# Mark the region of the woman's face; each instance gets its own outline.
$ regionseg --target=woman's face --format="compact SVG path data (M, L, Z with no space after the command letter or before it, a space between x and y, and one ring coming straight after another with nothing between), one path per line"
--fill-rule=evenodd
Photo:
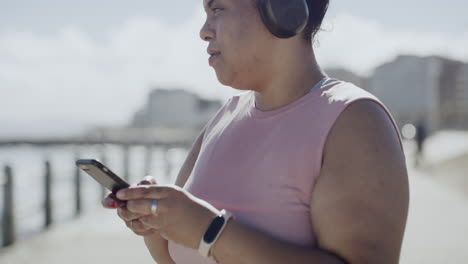
M204 0L205 9L207 16L206 21L200 32L200 37L209 43L207 52L211 55L209 61L210 65L215 69L218 79L222 84L241 89L248 89L248 87L252 87L261 80L268 77L267 73L271 63L272 54L274 54L274 37L263 24L257 9L254 4L254 0Z

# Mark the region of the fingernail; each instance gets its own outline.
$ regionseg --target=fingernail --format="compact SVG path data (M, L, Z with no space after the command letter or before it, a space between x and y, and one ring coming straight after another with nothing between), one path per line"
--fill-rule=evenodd
M125 194L123 190L119 191L118 191L116 195L118 197L116 198L123 199L125 195Z
M113 201L110 201L108 205L109 205L109 207L113 208L117 208L117 203L116 202L112 200Z
M144 177L143 180L145 180L149 182L151 182L153 180L153 176L148 175Z

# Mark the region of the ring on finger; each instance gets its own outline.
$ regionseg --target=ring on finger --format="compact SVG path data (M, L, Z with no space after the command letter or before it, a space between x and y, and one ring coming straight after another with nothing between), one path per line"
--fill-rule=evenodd
M130 223L130 229L134 230L133 229L133 220L131 220Z
M158 201L157 200L153 200L152 203L151 208L151 212L152 214L156 214L157 212L158 205Z

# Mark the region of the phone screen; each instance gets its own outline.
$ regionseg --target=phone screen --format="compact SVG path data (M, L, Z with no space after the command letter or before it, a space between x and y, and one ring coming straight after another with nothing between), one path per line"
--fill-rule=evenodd
M122 189L127 188L130 186L128 183L119 177L104 165L98 161L94 159L81 159L76 161L76 165L92 177L98 182L113 193L116 194L116 192Z

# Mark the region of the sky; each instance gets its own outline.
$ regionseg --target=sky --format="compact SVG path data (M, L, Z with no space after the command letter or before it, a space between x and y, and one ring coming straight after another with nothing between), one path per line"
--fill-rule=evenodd
M207 64L206 44L197 37L204 20L202 0L183 0L175 1L141 0L128 1L118 0L83 0L79 1L61 0L0 0L0 137L42 135L47 136L79 133L90 126L113 125L123 125L129 122L134 112L142 107L150 90L156 87L171 88L186 88L208 98L225 100L237 92L233 89L219 84L213 71ZM411 0L376 1L364 0L332 0L323 28L315 47L319 63L325 67L344 67L362 75L369 75L376 66L392 60L399 54L431 55L436 54L468 62L468 3L460 0Z

